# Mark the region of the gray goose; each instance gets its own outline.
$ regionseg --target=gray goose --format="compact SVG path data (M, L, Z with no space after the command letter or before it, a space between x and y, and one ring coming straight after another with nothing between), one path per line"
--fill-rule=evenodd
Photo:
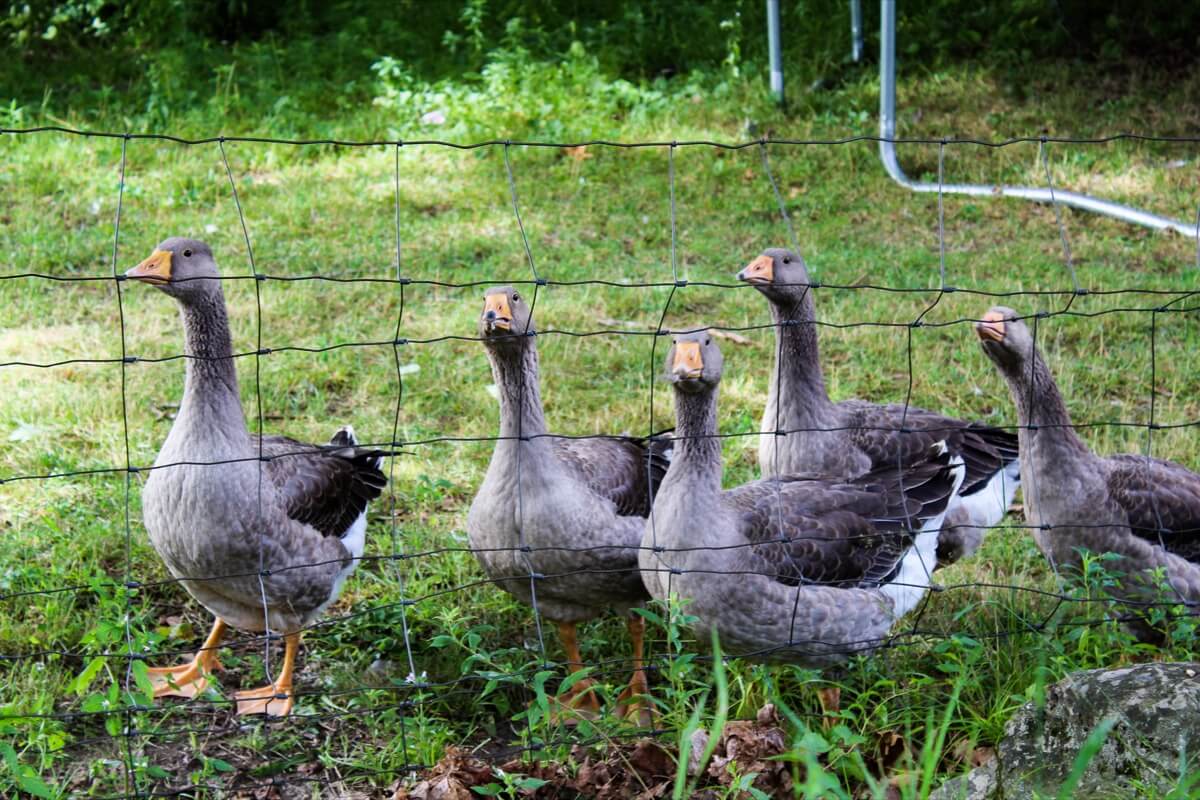
M850 478L890 465L903 466L922 456L934 442L945 439L953 455L963 458L967 472L960 492L953 499L938 542L937 563L942 567L976 551L987 529L1002 520L1021 480L1016 436L1010 432L899 404L880 404L854 399L833 403L827 394L819 356L814 300L805 263L800 256L785 249L768 249L737 274L738 279L749 283L768 299L776 332L776 357L760 431L759 462L763 477L813 471Z
M186 381L179 411L142 492L143 514L150 540L173 576L216 618L202 649L186 664L149 670L155 696L195 697L207 687L207 677L218 667L217 650L227 625L250 632L283 632L285 647L284 661L274 681L264 687L235 694L238 714L288 715L293 705L293 671L301 634L338 596L344 581L356 567L365 547L366 507L387 485L380 467L382 452L358 447L351 426L340 427L326 446L309 445L281 436L257 436L249 434L240 401L225 303L213 252L203 241L170 237L125 275L156 287L178 301L185 333Z
M941 441L901 468L891 465L851 479L805 475L766 478L723 491L721 448L717 424L718 387L723 367L721 352L707 332L702 331L677 335L667 357L667 380L673 384L676 418L674 454L643 535L640 564L645 585L656 599L678 596L702 637L715 627L726 653L821 668L882 644L896 619L917 605L927 589L941 520L965 473L962 463Z
M467 522L470 544L484 571L495 584L556 623L572 674L584 667L577 640L577 623L600 616L608 608L626 611L648 599L637 566L642 527L670 457L670 440L620 438L566 439L549 436L540 397L538 355L530 305L510 286L488 289L478 327L500 395L500 431L486 475L472 503ZM644 618L630 613L627 622L633 645L633 676L618 701L618 712L636 711L641 721L648 719L648 708L637 700L648 692L643 665ZM590 679L579 680L559 700L566 707L590 711L600 709Z
M1018 414L1021 457L1025 472L1024 509L1036 543L1053 565L1078 565L1081 549L1118 556L1105 567L1125 575L1121 591L1129 600L1153 599L1161 586L1149 571L1161 569L1180 600L1190 604L1200 602L1200 475L1176 463L1135 454L1119 454L1105 457L1094 454L1078 436L1052 374L1037 349L1028 327L1013 309L998 306L991 308L975 326L981 345L1007 383ZM1148 640L1158 636L1134 623L1134 631Z

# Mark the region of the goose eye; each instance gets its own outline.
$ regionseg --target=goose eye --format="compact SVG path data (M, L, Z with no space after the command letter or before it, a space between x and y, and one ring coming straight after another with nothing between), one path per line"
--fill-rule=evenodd
M185 249L183 252L183 256L189 258L192 256L192 250L190 249Z
M521 300L520 296L518 293L514 292L512 296L513 301L516 302Z
M791 262L790 258L786 257L784 258L783 259L783 263L787 264L791 263Z
M711 339L706 337L705 341L704 342L705 346L709 346L711 343Z

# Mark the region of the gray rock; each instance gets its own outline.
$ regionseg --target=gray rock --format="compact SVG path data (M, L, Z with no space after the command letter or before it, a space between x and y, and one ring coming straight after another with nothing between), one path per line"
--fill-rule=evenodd
M1040 709L1032 702L1023 706L1009 722L995 761L947 782L931 795L931 800L1003 800L1056 796L1089 734L1110 717L1116 722L1074 791L1074 797L1121 798L1156 796L1169 792L1184 774L1200 769L1200 663L1153 663L1118 669L1081 671L1046 689L1046 705Z

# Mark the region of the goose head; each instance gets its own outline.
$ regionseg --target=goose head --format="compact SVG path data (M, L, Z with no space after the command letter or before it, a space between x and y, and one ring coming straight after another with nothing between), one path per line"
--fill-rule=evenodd
M478 326L480 337L486 344L517 344L527 335L534 331L531 316L531 309L523 295L511 286L501 286L488 289L485 294L483 309L480 316Z
M803 258L787 249L781 248L772 248L766 250L736 274L738 279L754 286L772 302L785 304L798 303L805 295L809 288L810 279Z
M723 355L708 330L701 330L677 334L667 355L666 364L666 380L673 384L677 390L691 394L712 390L719 384L723 369Z
M146 259L125 273L128 278L152 285L185 304L220 291L219 272L210 247L203 241L179 237L173 237L162 241Z
M1033 338L1025 322L1021 320L1019 314L1010 308L995 305L987 311L980 320L975 323L975 330L985 354L1003 371L1013 371L1028 363L1034 352Z

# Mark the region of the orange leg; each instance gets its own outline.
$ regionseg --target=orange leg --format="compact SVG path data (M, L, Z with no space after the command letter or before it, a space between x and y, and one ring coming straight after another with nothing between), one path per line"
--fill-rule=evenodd
M283 717L289 714L293 705L293 679L294 665L300 642L300 633L285 634L285 650L283 662L278 677L273 683L256 689L238 692L234 696L237 701L237 715L265 714L276 717Z
M633 647L633 671L629 684L617 698L617 714L622 717L632 715L639 726L648 728L653 725L653 705L646 698L649 693L647 677L644 668L644 645L645 619L637 614L628 617L627 624Z
M596 712L600 710L599 702L592 688L594 683L590 678L582 678L565 693L557 698L560 703L570 708ZM559 622L558 627L559 635L568 659L569 673L574 674L583 668L582 657L578 646L576 622Z
M214 671L221 668L217 655L217 649L223 636L226 625L222 619L216 618L213 626L202 647L192 660L184 664L171 667L161 667L147 669L154 689L154 697L172 696L193 698L200 694L207 688L209 675Z

